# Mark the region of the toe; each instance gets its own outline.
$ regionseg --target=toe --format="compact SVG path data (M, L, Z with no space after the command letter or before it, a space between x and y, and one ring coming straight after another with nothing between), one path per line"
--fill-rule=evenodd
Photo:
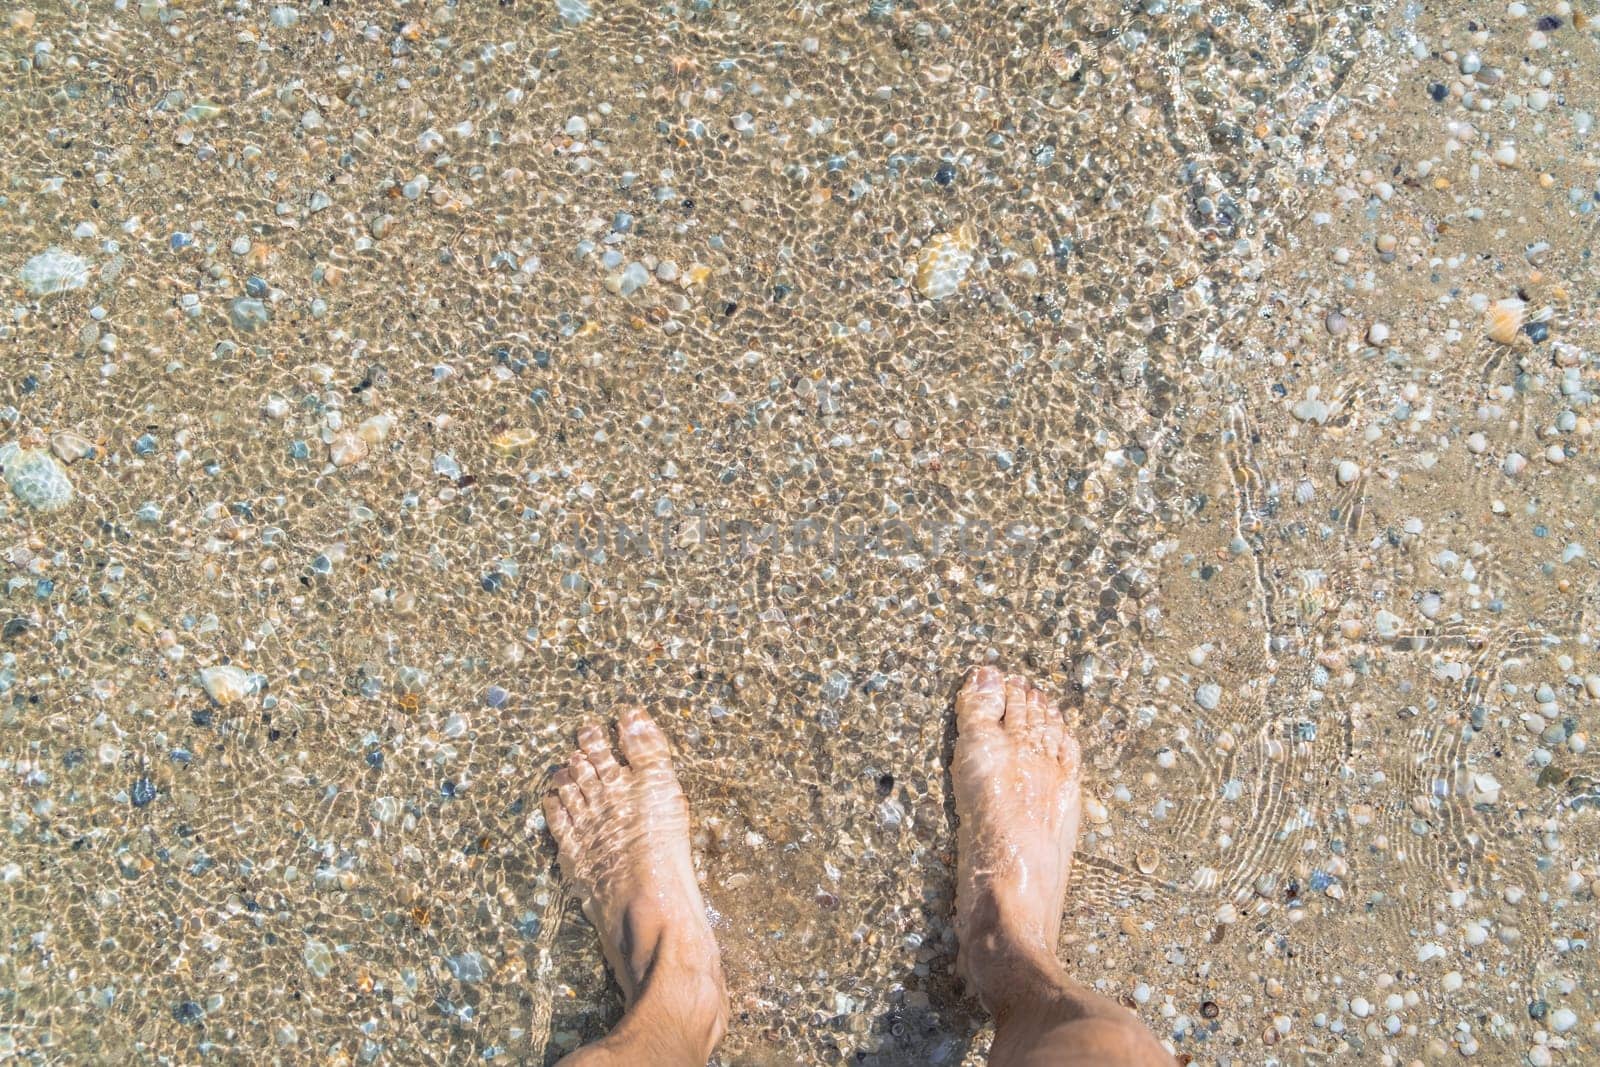
M1005 714L1004 723L1009 731L1024 731L1029 728L1028 687L1024 679L1015 675L1006 677L1005 686Z
M612 751L604 729L596 723L586 723L578 732L579 746L602 783L611 783L621 776L621 769Z
M542 803L547 827L554 838L561 853L570 852L572 837L572 826L571 821L557 796L553 793L544 796Z
M977 727L998 725L1004 711L1004 692L1001 673L993 666L980 666L970 672L967 680L956 699L956 713L958 732L965 732Z
M1036 728L1043 728L1048 722L1048 700L1043 691L1037 688L1030 686L1027 691L1026 699L1027 703L1027 712L1030 724Z
M577 784L569 767L562 767L551 777L555 793L573 824L580 824L588 813L588 806Z
M593 805L599 802L602 790L601 783L595 769L590 763L585 754L580 751L572 754L569 760L568 768L574 781L588 804Z
M1061 731L1059 717L1052 719L1049 702L1044 693L1037 689L1030 689L1028 697L1028 715L1032 730L1045 754L1053 759L1058 757L1061 740Z
M1063 769L1068 780L1075 783L1079 776L1081 764L1081 753L1077 739L1063 729L1058 755L1058 762Z
M670 766L670 753L665 735L641 707L631 706L622 709L618 714L618 728L620 744L624 755L630 765L639 770L659 769Z

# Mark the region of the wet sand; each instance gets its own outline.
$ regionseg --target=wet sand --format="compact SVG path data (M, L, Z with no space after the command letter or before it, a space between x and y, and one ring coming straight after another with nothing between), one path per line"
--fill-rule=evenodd
M951 699L969 662L999 662L1059 692L1084 747L1087 804L1060 957L1194 1063L1586 1063L1596 1056L1600 772L1586 746L1600 696L1594 446L1600 61L1593 5L1036 5L554 4L41 3L6 13L0 234L9 313L0 322L0 554L6 576L0 693L5 826L0 853L0 1055L22 1062L547 1063L605 1030L621 1010L592 933L562 889L536 800L579 723L629 699L647 703L673 741L734 1003L722 1064L981 1064L990 1031L954 979Z

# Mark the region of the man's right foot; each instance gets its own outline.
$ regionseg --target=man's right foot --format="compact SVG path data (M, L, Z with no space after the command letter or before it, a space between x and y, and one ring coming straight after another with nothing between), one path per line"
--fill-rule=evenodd
M996 668L985 666L973 670L956 700L957 738L952 769L958 819L958 874L955 924L959 940L958 969L987 1005L995 991L985 987L1020 954L1054 959L1067 879L1080 821L1078 744L1067 729L1057 706L1020 677L1004 677Z

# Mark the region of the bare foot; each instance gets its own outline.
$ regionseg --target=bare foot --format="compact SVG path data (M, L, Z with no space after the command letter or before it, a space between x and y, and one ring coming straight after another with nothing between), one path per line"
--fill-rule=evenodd
M957 736L952 771L959 823L956 928L959 940L958 969L992 1010L993 967L1003 957L1024 953L1044 954L1053 961L1071 858L1079 827L1079 750L1055 705L1021 678L1003 676L992 666L975 669L956 699Z
M617 762L603 727L589 722L578 731L579 749L553 778L554 791L543 798L546 821L557 843L562 872L572 881L586 914L599 933L604 954L621 986L630 1009L648 999L651 1028L684 1030L690 1054L703 1064L725 1028L728 1009L719 956L691 861L687 804L671 767L666 737L642 709L630 706L619 711L617 730L626 766Z

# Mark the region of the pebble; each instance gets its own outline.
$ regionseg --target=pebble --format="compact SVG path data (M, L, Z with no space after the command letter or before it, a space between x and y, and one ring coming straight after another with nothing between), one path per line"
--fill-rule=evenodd
M326 977L331 971L334 960L333 950L326 943L316 939L308 939L303 949L303 959L306 966L313 975L319 978Z
M1221 697L1221 687L1215 683L1205 683L1196 688L1195 694L1196 703L1205 710L1213 710L1219 705Z
M633 261L622 271L608 276L605 282L606 290L627 298L646 286L650 282L651 274L641 262Z
M592 13L590 5L586 0L557 0L556 7L558 15L562 23L568 27L576 27L589 19Z
M1350 485L1359 479L1362 473L1361 467L1353 461L1343 460L1338 463L1336 469L1336 476L1340 485Z
M1578 1022L1578 1018L1575 1012L1569 1008L1561 1007L1550 1013L1549 1019L1550 1029L1554 1032L1559 1034L1569 1032L1576 1028Z
M386 413L380 413L364 420L356 427L356 436L363 442L369 445L375 445L383 443L387 438L395 423L395 417Z
M29 507L44 512L58 511L71 502L74 496L74 490L65 468L56 458L45 451L37 449L25 449L14 443L0 447L0 465L4 470L5 479L15 496Z
M453 976L460 981L472 983L483 980L488 973L483 957L478 952L470 951L446 958L446 963Z
M1390 337L1390 327L1382 321L1374 321L1369 327L1367 334L1368 341L1374 345L1383 345Z
M918 292L927 299L936 301L952 295L959 289L975 259L976 237L970 226L964 226L952 233L934 235L924 246L917 257L914 283Z
M59 459L68 464L95 455L94 443L82 436L70 431L61 431L52 435L50 441L51 449Z
M223 706L237 702L255 693L257 688L256 679L248 672L234 665L219 665L200 669L199 676L201 685L214 702Z
M254 297L242 296L233 299L228 306L228 315L235 328L247 332L253 331L271 322L271 312L263 301Z
M1298 402L1292 407L1291 412L1296 419L1303 422L1310 422L1319 425L1325 424L1329 415L1329 405L1317 398L1307 398Z
M18 279L29 294L39 297L80 289L88 285L90 262L83 257L56 247L52 247L27 260L18 273Z

